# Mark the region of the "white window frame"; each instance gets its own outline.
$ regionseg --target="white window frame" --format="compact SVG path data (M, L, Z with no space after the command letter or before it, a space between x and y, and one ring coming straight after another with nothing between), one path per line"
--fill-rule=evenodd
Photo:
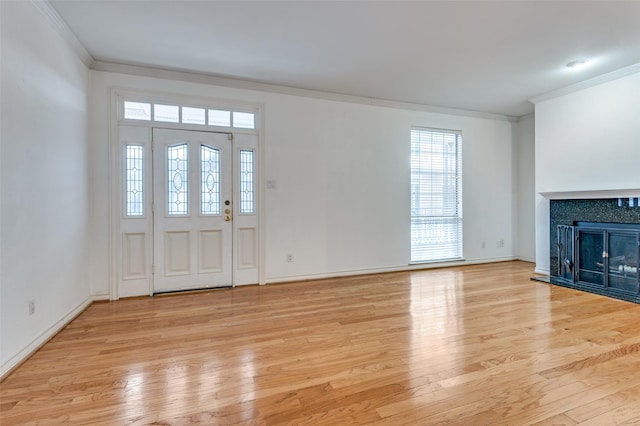
M462 176L462 132L455 130L437 129L412 126L410 136L410 190L411 194L410 219L410 264L462 260L463 256Z
M117 116L119 122L138 123L149 123L162 126L171 125L175 125L182 128L187 127L191 127L206 131L213 131L217 130L250 133L257 133L259 129L259 112L258 108L249 108L208 103L178 102L156 97L152 98L147 98L137 95L131 95L123 97L117 106ZM137 103L149 106L149 118L139 118L127 117L125 103ZM176 120L157 120L155 110L156 106L169 107L176 107L178 112ZM229 113L229 125L225 126L210 124L211 120L209 112L213 110L218 111L225 111ZM184 108L204 110L204 123L185 122L184 113ZM253 116L253 127L235 123L235 117L245 114Z

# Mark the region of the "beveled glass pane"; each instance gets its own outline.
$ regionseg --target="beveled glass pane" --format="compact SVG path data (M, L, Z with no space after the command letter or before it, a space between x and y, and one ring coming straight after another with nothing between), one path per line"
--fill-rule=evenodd
M205 108L182 107L182 123L189 124L195 124L204 125L206 124L205 117Z
M186 143L181 145L167 147L167 215L186 215L189 213L188 204L189 190L188 173L188 147Z
M151 120L151 103L142 103L138 102L124 101L124 119L145 120Z
M220 214L220 150L201 145L201 215L216 215Z
M174 105L168 105L154 104L154 120L164 122L179 123L179 107Z
M125 210L127 216L144 216L144 169L143 146L139 145L126 145L125 151L126 173L126 193Z
M240 150L240 174L239 178L240 184L240 213L254 213L255 196L254 185L255 180L254 165L254 151Z
M209 117L208 118L208 123L210 126L214 126L231 127L231 111L209 109L208 112Z
M237 112L233 112L233 127L237 128L254 129L255 127L255 116L253 113Z

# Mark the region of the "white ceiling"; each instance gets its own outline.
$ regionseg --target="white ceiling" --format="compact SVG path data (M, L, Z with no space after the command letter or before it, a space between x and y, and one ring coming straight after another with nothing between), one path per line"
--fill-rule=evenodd
M517 116L533 112L533 106L528 99L640 62L640 1L301 1L87 0L50 0L50 2L95 60L209 74L278 85L388 100ZM589 58L591 66L580 72L570 71L564 64L579 58Z

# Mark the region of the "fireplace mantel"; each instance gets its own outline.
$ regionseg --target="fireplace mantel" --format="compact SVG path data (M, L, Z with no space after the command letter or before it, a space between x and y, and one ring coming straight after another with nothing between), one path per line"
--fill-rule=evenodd
M640 189L621 189L619 190L595 190L573 191L538 192L538 194L549 200L587 199L604 199L619 198L640 197Z

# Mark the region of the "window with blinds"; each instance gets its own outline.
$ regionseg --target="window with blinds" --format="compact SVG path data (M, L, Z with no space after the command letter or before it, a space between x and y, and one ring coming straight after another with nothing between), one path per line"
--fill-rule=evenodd
M422 128L411 128L411 155L410 159L411 181L411 262L426 262L452 260L462 258L462 189L461 132L456 131Z

